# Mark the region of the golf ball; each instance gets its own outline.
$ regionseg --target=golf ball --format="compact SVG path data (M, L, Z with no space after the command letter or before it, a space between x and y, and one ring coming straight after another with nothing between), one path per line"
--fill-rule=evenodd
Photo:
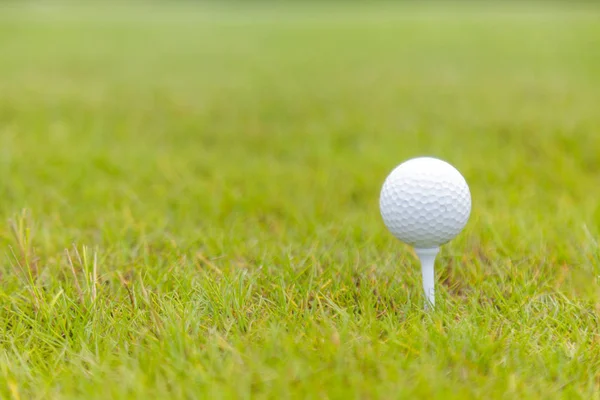
M380 199L380 211L386 226L394 236L401 241L420 249L436 248L450 241L463 230L470 216L471 208L471 197L469 188L464 178L457 169L445 161L430 157L417 157L404 162L396 167L387 177L381 190Z

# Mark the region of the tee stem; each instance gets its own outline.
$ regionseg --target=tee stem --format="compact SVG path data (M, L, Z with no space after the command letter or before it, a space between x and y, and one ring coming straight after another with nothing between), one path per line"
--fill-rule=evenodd
M435 305L435 279L434 266L436 257L439 252L439 246L434 248L422 249L416 248L415 251L420 261L422 271L423 287L426 299L425 309L428 310L429 306L433 309Z

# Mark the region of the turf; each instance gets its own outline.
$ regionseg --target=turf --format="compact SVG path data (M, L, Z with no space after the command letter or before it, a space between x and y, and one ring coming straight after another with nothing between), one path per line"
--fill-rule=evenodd
M191 6L94 6L8 3L0 8L0 393L1 399L296 398L364 399L597 398L600 389L599 282L600 112L600 9L543 5L506 9L441 8L421 6ZM419 269L411 249L393 239L383 226L378 209L378 192L387 173L402 160L424 154L445 158L462 172L470 184L473 201L472 218L463 233L443 248L437 261L437 310L424 313Z

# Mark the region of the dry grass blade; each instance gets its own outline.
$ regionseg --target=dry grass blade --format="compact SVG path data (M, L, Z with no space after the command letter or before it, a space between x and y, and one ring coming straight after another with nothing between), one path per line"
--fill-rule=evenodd
M80 285L79 280L73 261L70 253L68 249L65 249L65 253L68 264L69 264L70 270L73 276L73 281L77 292L78 298L80 304L84 304L84 295L82 289Z

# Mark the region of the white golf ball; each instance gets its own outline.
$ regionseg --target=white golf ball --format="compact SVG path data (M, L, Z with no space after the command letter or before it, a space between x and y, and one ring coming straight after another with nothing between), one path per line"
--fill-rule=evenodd
M386 226L397 239L419 249L436 248L450 241L463 230L470 216L471 208L471 194L467 183L459 171L447 162L431 157L420 157L406 161L395 168L387 177L382 188L380 198L380 211Z

